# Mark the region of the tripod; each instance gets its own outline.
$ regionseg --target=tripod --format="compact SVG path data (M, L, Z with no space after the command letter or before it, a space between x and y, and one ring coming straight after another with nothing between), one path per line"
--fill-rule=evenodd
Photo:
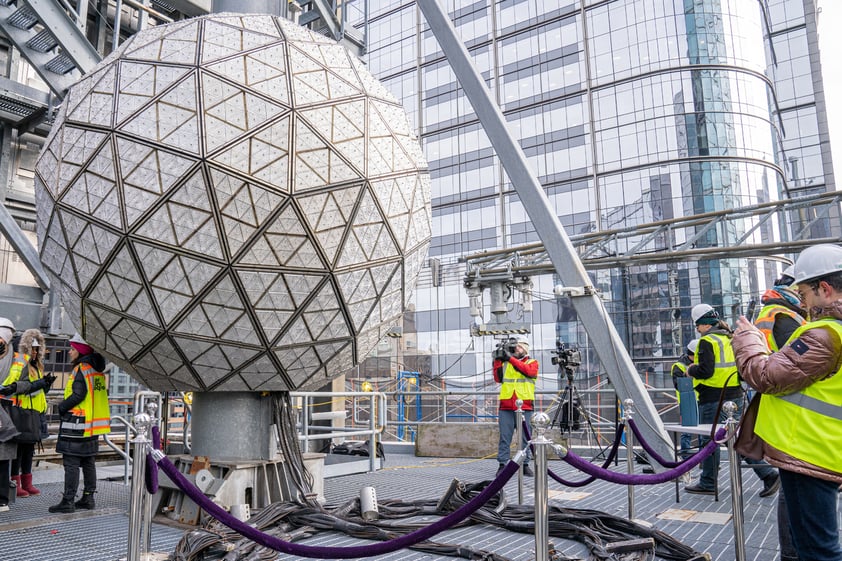
M581 405L581 401L574 384L574 372L573 368L565 364L558 364L560 378L563 371L565 375L567 383L564 392L564 397L560 406L556 408L550 427L558 425L562 432L569 432L580 429Z

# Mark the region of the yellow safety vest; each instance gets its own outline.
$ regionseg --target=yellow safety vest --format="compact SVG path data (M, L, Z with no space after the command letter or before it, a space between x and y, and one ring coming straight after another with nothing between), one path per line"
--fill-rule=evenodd
M697 380L694 386L702 385L717 388L740 386L740 381L737 375L731 375L737 373L737 369L735 357L730 337L720 334L706 334L700 338L700 342L706 340L712 345L715 357L715 365L713 377ZM694 363L698 364L699 353L697 352L694 357Z
M766 339L768 348L773 352L777 352L779 349L774 339L773 332L776 316L780 314L790 317L801 325L805 325L806 321L801 315L787 307L779 304L768 304L762 308L754 324L764 335Z
M22 355L15 353L12 365L9 374L3 383L4 387L20 380L24 365L28 365L28 381L35 382L43 377L43 372L39 371L35 368L28 364L30 357L27 355ZM15 405L25 409L32 409L40 413L46 412L47 404L45 394L43 390L39 390L31 394L25 395L16 395L9 398Z
M499 396L501 401L510 399L516 390L519 399L526 400L534 400L535 392L535 383L536 379L526 376L519 371L510 363L506 361L506 367L504 371ZM526 359L526 364L536 362L535 359Z
M837 473L842 473L842 404L842 368L833 375L814 383L798 392L786 395L774 395L762 394L755 430L756 434L773 447L795 458ZM842 340L842 321L831 319L820 319L798 328L789 340L794 341L808 330L818 328L831 328Z
M670 369L670 373L677 367L682 373L686 374L688 365L680 361L672 364ZM680 403L680 392L676 389L677 402Z
M72 387L78 369L83 373L87 388L86 395L82 402L72 409L68 418L61 420L61 436L67 438L78 439L110 433L110 415L105 374L95 371L88 363L79 363L73 371L65 388L64 397L66 399L73 394Z

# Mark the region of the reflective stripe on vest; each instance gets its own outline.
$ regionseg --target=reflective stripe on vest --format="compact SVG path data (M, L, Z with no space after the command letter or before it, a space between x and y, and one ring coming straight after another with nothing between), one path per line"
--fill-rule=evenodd
M762 308L754 324L764 335L766 339L768 348L773 352L779 351L779 349L773 335L775 320L777 315L784 315L790 317L801 325L805 325L806 321L801 315L783 305L777 304L769 304Z
M61 420L61 437L73 439L86 438L97 435L110 433L110 416L106 384L104 374L97 372L88 363L80 363L75 368L66 385L64 394L65 400L73 393L72 388L76 375L77 369L83 374L87 388L87 392L83 401L71 410L69 418Z
M801 391L782 396L762 394L755 430L756 434L773 447L795 458L837 473L842 473L842 430L842 388L842 368L831 376L816 382ZM808 330L818 328L830 328L842 341L842 320L822 319L807 324L797 329L790 338L790 342L795 340Z
M506 361L506 367L504 371L499 397L501 401L510 399L516 391L518 398L524 400L534 400L535 390L535 378L530 378L519 371L510 363ZM535 362L535 359L526 359L527 364Z
M683 362L679 361L671 366L670 373L677 367L680 371L686 375L687 370L689 366ZM676 389L677 402L680 403L680 392Z
M16 395L9 398L14 404L25 409L32 409L41 413L46 412L47 404L45 394L43 390L37 390L36 392L26 395ZM2 384L6 386L18 381L23 371L24 366L28 364L29 356L15 353L13 362L10 368L9 374ZM42 378L44 372L39 372L30 365L28 365L28 381L34 382Z
M717 388L740 386L739 376L733 375L737 373L736 361L730 337L722 334L708 334L701 337L700 340L706 340L712 345L715 357L714 374L709 378L699 380L697 385L702 385ZM698 364L698 352L693 360Z

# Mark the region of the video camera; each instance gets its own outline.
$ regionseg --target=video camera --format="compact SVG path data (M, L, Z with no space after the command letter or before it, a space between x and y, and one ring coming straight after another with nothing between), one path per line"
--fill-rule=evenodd
M557 365L563 368L575 368L581 366L581 356L580 352L577 348L568 346L563 342L557 339L556 344L556 350L551 352L554 356L551 357L551 362L553 365Z
M493 359L503 361L505 358L507 353L510 355L514 355L516 351L517 339L512 337L509 337L499 341L492 355Z

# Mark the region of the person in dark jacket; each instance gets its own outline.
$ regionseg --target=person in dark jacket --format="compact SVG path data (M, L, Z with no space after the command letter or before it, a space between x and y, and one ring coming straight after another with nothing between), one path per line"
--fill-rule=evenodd
M743 408L743 392L738 374L731 340L734 333L728 324L720 319L719 315L710 305L703 303L695 306L690 313L700 335L699 342L693 365L688 367L687 375L695 379L699 406L699 419L701 424L713 424L725 421L725 415L721 411L717 420L716 415L720 396L735 403L737 407L737 419ZM688 493L714 495L720 459L719 447L716 447L713 454L703 461L701 475L697 484L684 487ZM764 487L758 495L764 498L775 494L780 486L780 479L775 469L765 466L755 468L755 473L764 483ZM700 436L700 447L704 446L709 439ZM748 464L763 464L753 459L746 459Z
M63 401L59 403L58 408L61 419L56 451L62 453L65 477L62 501L48 508L50 513L73 513L76 508L95 509L96 476L95 457L98 450L99 435L110 433L110 419L104 373L105 359L76 334L70 341L71 349L69 353L74 368L66 386ZM80 466L83 474L84 483L83 494L80 500L74 502L78 488Z

